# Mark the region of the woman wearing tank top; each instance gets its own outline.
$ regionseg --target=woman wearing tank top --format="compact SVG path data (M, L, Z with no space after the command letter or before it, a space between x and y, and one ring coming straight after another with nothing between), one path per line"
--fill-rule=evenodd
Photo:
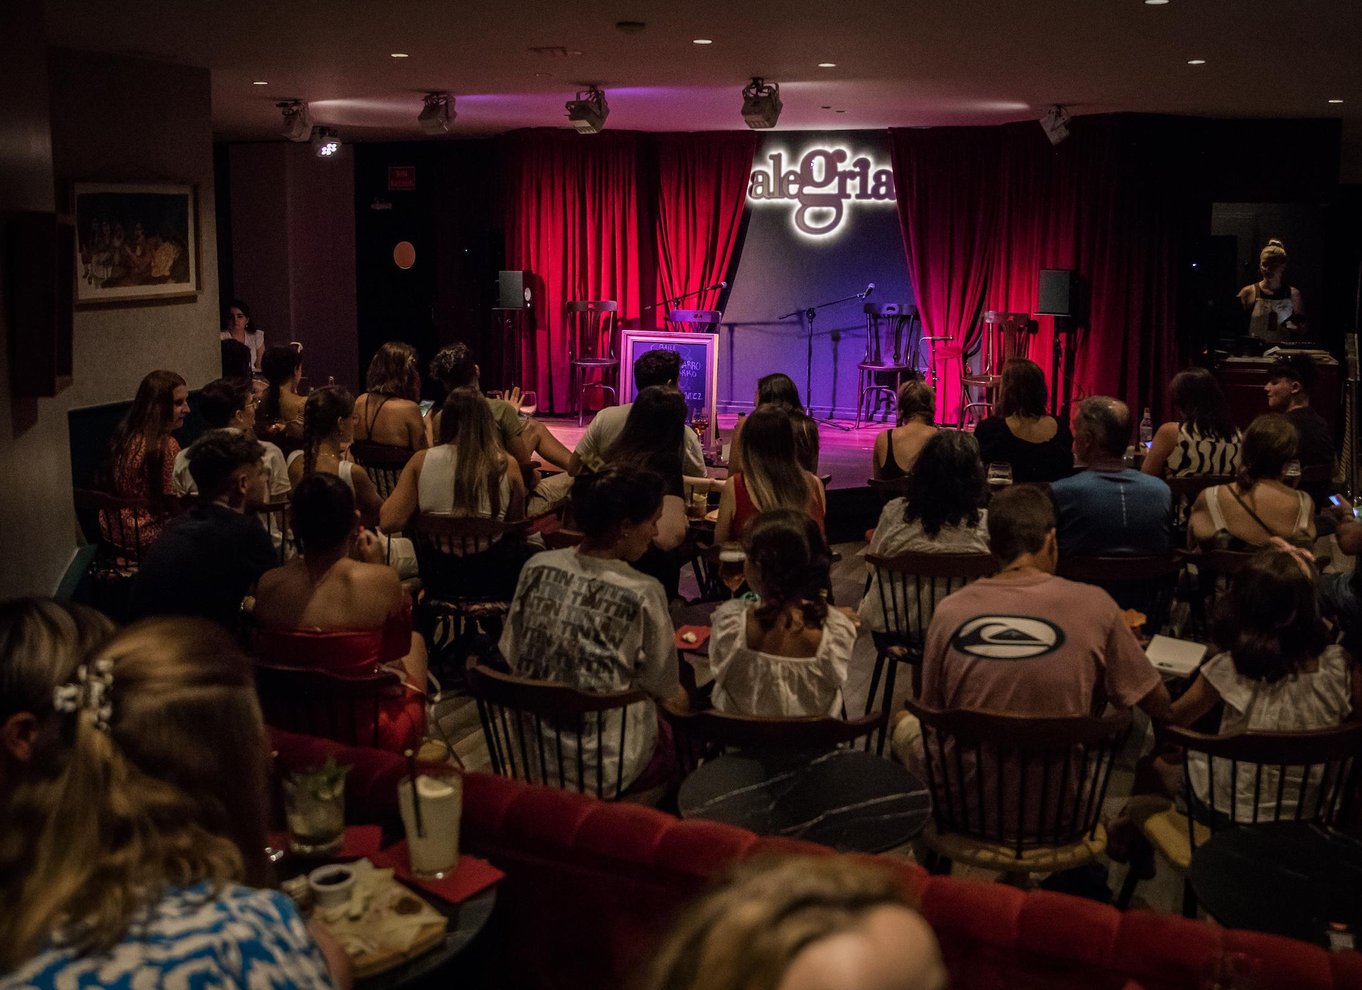
M1233 476L1238 470L1242 436L1232 423L1223 393L1212 374L1204 368L1191 368L1178 373L1170 384L1171 399L1179 420L1162 424L1156 432L1142 467L1143 473L1158 477L1181 477L1205 475Z
M371 360L366 376L366 392L356 401L357 423L354 439L419 451L430 445L426 421L421 412L419 402L421 386L416 351L411 345L400 342L390 342L383 345Z

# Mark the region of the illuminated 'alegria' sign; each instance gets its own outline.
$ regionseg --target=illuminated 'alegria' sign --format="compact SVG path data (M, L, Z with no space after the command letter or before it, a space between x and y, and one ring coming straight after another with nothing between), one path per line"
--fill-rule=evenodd
M860 155L852 159L851 153L841 147L814 147L803 151L795 168L785 169L785 152L775 151L755 163L750 177L747 198L755 204L787 201L797 203L792 218L797 231L810 237L823 237L835 233L842 224L849 203L892 203L895 198L893 175L889 168L877 167L868 156Z

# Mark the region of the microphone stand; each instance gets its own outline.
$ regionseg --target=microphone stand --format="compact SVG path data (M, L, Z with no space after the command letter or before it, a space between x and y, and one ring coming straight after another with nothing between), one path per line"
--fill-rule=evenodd
M806 389L804 394L807 406L812 416L811 374L814 327L818 309L832 306L856 299L863 300L868 293L863 291L837 299L794 310L776 318L782 320L801 315L807 322ZM830 418L820 420L815 416L817 422L845 432L850 432L852 428L834 421ZM830 405L830 415L833 410Z
M661 301L661 305L666 306L669 310L674 303L702 294L708 291L725 288L724 283L719 283L714 285L703 287L700 289L684 294L669 298L665 298ZM654 303L643 307L644 310L655 308L660 304Z

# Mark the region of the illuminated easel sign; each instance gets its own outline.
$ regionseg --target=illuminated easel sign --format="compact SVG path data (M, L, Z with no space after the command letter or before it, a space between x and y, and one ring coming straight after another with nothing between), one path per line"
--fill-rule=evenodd
M791 168L786 168L787 156L783 151L773 152L754 162L746 198L754 204L792 202L796 204L792 217L796 230L806 236L820 238L835 234L842 225L848 205L852 203L891 203L896 200L892 170L877 165L866 155L853 156L847 149L838 147L814 147L806 150L796 159L789 157Z

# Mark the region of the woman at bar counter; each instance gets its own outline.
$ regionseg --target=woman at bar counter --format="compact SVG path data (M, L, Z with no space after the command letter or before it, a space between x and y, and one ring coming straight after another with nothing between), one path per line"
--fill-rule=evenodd
M162 619L138 623L113 639L54 694L29 770L0 811L8 826L0 852L0 986L45 988L86 986L349 987L351 967L343 950L319 925L308 926L289 899L273 890L266 855L267 747L249 661L220 626L199 619Z
M983 463L1011 464L1013 483L1049 483L1073 474L1073 441L1068 426L1047 413L1048 392L1043 371L1035 362L1022 358L1013 358L1004 363L995 413L976 426L975 434Z
M1288 256L1281 240L1271 239L1261 252L1259 266L1260 280L1241 289L1237 296L1247 319L1247 334L1271 345L1280 343L1285 339L1304 336L1305 326L1303 303L1299 289L1285 283Z
M372 358L366 373L365 393L356 400L357 425L354 439L414 450L422 450L430 445L428 427L419 405L421 386L416 350L409 344L402 342L389 342L384 344Z

